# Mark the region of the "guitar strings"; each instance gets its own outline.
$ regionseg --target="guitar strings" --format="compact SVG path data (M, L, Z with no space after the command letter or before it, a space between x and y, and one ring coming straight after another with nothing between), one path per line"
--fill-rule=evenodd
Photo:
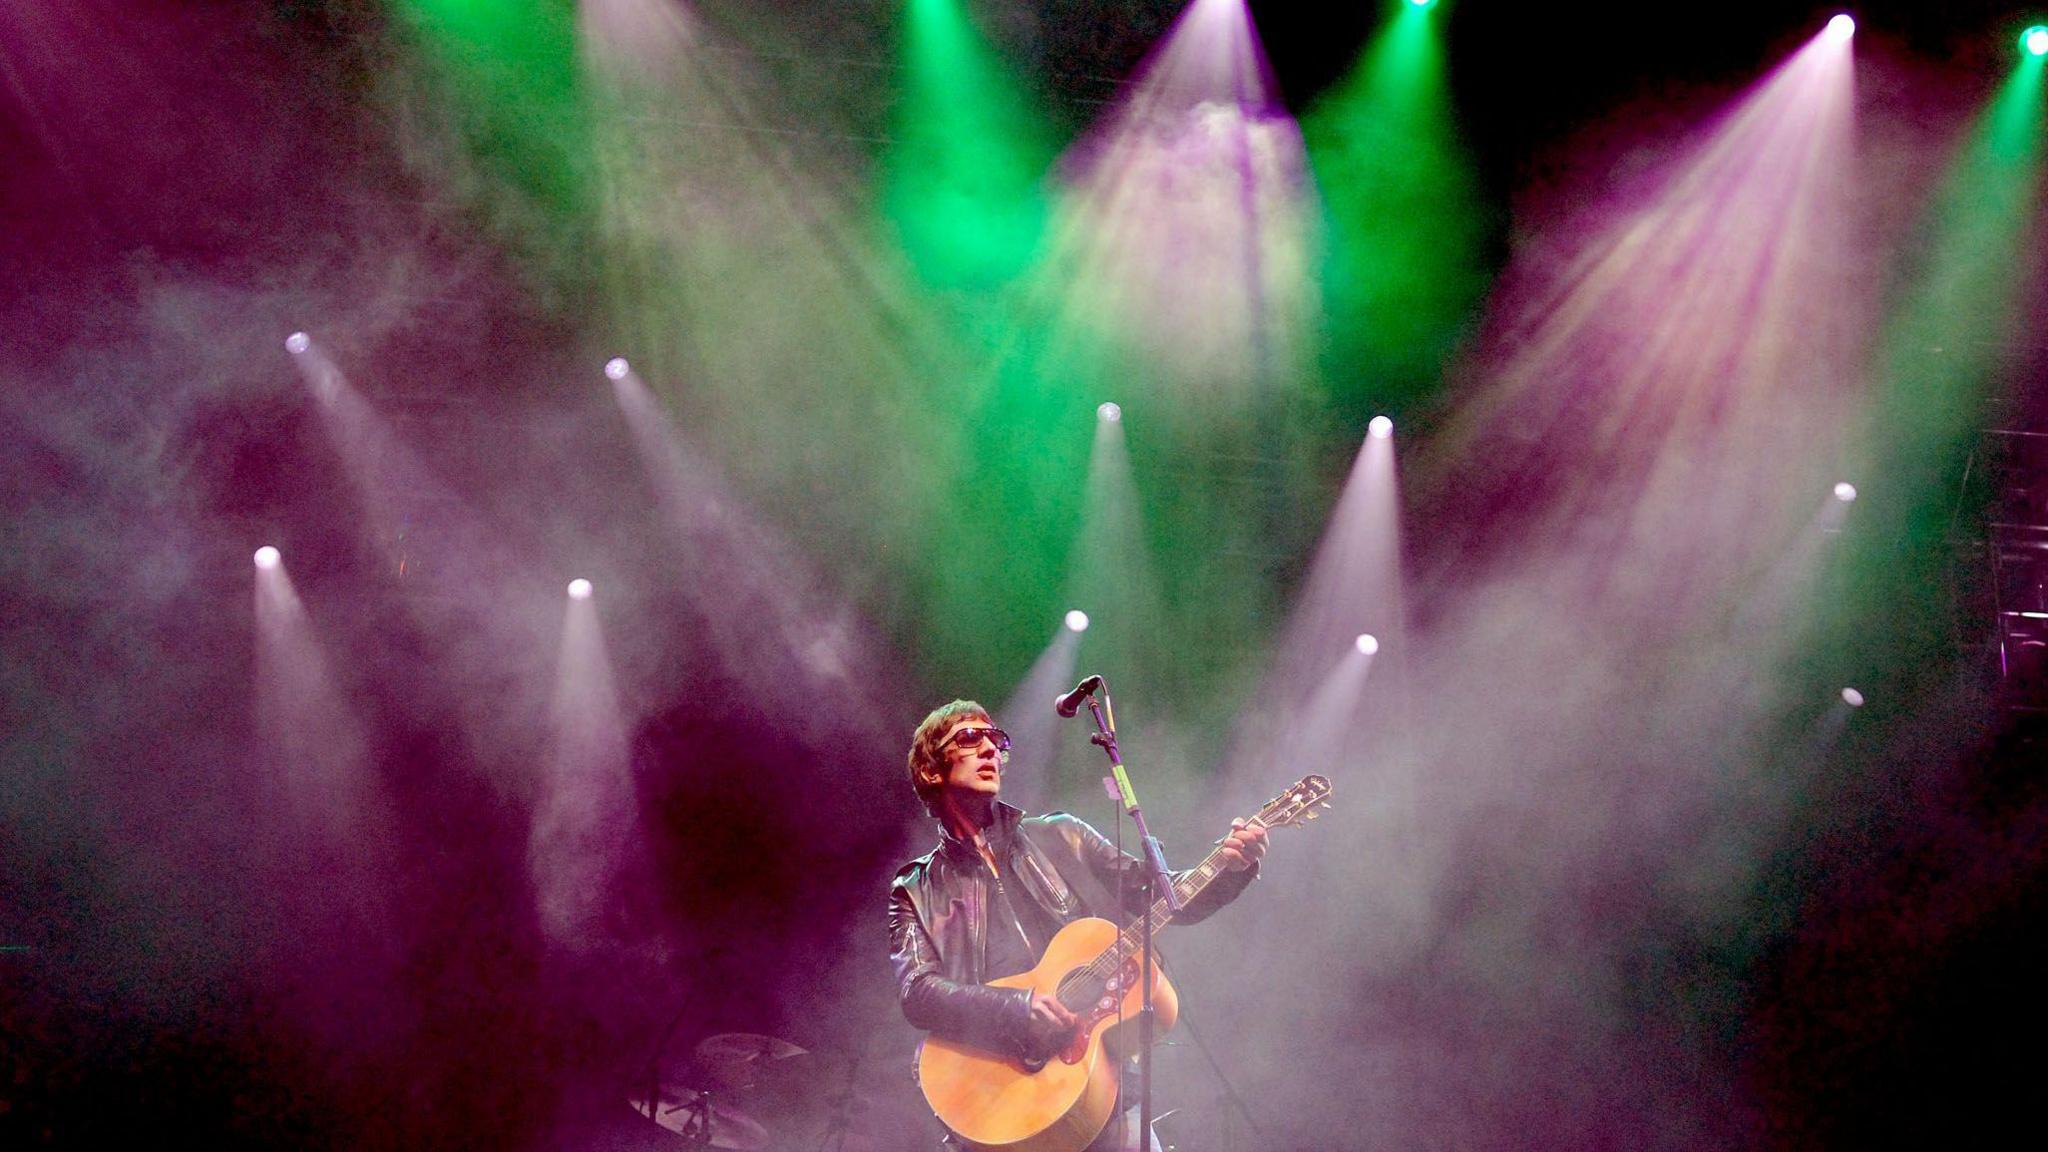
M1132 953L1138 950L1144 922L1142 918L1121 930L1116 943L1086 964L1071 970L1056 984L1055 995L1071 1011L1077 1003L1091 1006L1107 989L1108 977L1122 968ZM1312 787L1298 786L1284 794L1247 822L1269 829L1280 823L1287 823L1288 807L1298 810L1310 806L1316 798ZM1182 892L1191 879L1197 891L1204 886L1221 870L1213 866L1222 849L1218 847L1173 887L1183 901L1193 896ZM1151 920L1155 930L1170 921L1171 910L1165 897L1151 907ZM1076 995L1084 985L1089 988L1087 996ZM1283 811L1268 815L1276 807Z

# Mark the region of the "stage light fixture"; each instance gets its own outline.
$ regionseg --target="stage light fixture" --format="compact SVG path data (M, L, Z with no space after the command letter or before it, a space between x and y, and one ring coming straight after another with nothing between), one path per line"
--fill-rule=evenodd
M1833 489L1833 494L1839 501L1846 503L1854 501L1857 497L1857 490L1852 484L1845 482L1838 482Z
M1393 423L1389 417L1381 415L1373 417L1368 426L1368 432L1372 437L1382 439L1390 438L1393 431Z
M1375 654L1379 648L1379 643L1376 637L1369 633L1362 633L1356 639L1354 643L1355 648L1360 654L1369 656Z
M1067 629L1076 633L1084 632L1089 626L1089 618L1085 612L1077 609L1066 612L1064 624Z
M1407 0L1410 6L1416 8L1428 8L1434 6L1436 0Z
M2048 54L2048 26L2034 25L2024 30L2020 38L2021 49L2033 57L2041 57Z
M1110 423L1120 422L1121 417L1121 406L1114 402L1105 402L1098 406L1097 412L1099 420Z
M1861 708L1865 702L1865 698L1861 692L1852 687L1845 687L1841 692L1841 698L1850 708Z
M611 358L605 365L604 370L606 376L610 379L616 381L624 379L630 371L630 366L627 360L619 357Z
M1841 13L1831 18L1826 27L1827 34L1837 41L1846 41L1853 36L1856 26L1855 20L1849 14Z
M579 578L571 581L567 587L568 594L571 598L579 600L588 600L594 591L591 582L586 579Z
M310 348L310 338L305 332L299 331L289 335L284 343L288 352L294 355L304 354Z
M270 570L277 568L281 563L281 554L277 548L273 546L266 545L258 548L254 554L254 563L259 569Z

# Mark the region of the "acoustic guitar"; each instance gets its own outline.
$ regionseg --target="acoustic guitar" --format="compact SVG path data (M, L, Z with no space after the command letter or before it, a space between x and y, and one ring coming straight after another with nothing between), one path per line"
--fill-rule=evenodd
M1117 1095L1117 1066L1139 1043L1137 1020L1143 1003L1139 969L1146 920L1141 916L1119 931L1112 922L1097 918L1078 919L1059 929L1032 970L990 982L996 986L1054 993L1081 1021L1070 1043L1041 1063L1031 1063L935 1036L925 1038L918 1055L918 1081L929 1106L949 1131L976 1152L1079 1152L1097 1137L1110 1119ZM1333 790L1328 779L1311 774L1265 805L1248 823L1266 827L1299 826L1315 817ZM1220 847L1174 883L1182 905L1196 898L1225 868ZM1178 995L1154 964L1154 1041L1177 1022ZM1171 920L1168 901L1162 896L1150 910L1154 932Z

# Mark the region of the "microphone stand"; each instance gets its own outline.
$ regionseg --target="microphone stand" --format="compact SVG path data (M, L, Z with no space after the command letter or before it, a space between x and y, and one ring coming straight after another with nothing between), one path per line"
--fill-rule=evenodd
M1120 754L1113 725L1113 709L1106 684L1102 686L1100 704L1092 694L1086 699L1097 731L1089 739L1104 750L1110 761L1112 776L1119 798L1131 818L1144 849L1149 867L1143 889L1145 903L1141 921L1140 983L1141 993L1139 1063L1140 1067L1139 1148L1149 1152L1151 1145L1152 1103L1152 1066L1154 1035L1153 921L1152 916L1156 892L1163 886L1170 916L1181 911L1181 902L1159 841L1150 834Z

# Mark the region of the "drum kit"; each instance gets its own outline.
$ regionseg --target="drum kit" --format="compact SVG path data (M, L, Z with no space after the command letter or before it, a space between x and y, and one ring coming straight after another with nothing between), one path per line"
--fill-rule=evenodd
M660 1146L676 1149L705 1148L758 1152L880 1152L882 1144L856 1128L856 1121L879 1106L854 1084L859 1067L819 1056L787 1040L753 1033L720 1033L703 1038L680 1064L663 1070L627 1097L636 1114L672 1135Z

